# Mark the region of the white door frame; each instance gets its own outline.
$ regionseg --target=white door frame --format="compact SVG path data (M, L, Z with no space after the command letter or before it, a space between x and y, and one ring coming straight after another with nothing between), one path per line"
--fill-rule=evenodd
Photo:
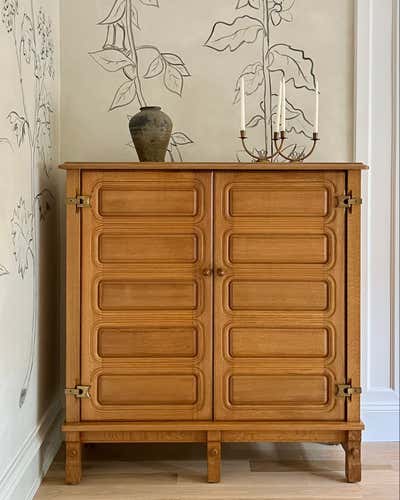
M355 160L366 162L371 170L363 174L362 247L362 322L362 379L363 383L362 414L366 427L363 439L380 441L399 440L399 230L399 63L399 0L356 0L355 21L355 143L354 152Z

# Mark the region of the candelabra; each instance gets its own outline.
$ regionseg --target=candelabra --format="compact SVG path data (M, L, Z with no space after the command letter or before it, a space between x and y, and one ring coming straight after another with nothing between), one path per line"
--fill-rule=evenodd
M272 162L278 155L290 162L302 162L310 156L315 150L317 142L319 139L317 131L313 133L312 142L312 146L308 152L304 151L298 154L293 154L289 157L283 153L283 149L286 139L287 139L285 131L278 132L274 132L273 139L273 146L270 156L266 152L263 154L255 154L251 151L249 149L246 144L247 136L245 130L240 130L240 137L244 149L247 153L250 156L257 162Z

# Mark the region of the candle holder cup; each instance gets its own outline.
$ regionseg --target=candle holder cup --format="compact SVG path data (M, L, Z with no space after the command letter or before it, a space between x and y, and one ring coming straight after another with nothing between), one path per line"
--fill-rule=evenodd
M287 137L285 131L277 132L275 130L273 137L273 146L271 154L266 153L262 154L255 154L248 148L246 143L247 137L245 130L240 130L240 137L243 147L247 154L253 158L255 162L272 162L278 155L290 162L302 162L306 159L311 156L314 151L319 140L318 132L313 132L312 145L308 152L304 151L301 153L288 156L283 153L283 148Z

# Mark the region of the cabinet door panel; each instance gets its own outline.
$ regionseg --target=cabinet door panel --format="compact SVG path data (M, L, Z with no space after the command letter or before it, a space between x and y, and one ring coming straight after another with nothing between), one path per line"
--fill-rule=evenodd
M82 209L82 384L90 386L91 399L81 400L81 420L206 420L212 418L212 277L203 275L203 269L212 269L211 194L211 173L128 171L130 172L83 172L82 191L91 197L91 208Z
M215 268L222 269L214 278L214 375L214 418L221 420L345 420L344 401L335 398L335 385L345 381L345 272L344 209L336 209L336 196L345 192L345 174L341 172L240 172L236 173L216 173L215 178L214 205L214 252Z

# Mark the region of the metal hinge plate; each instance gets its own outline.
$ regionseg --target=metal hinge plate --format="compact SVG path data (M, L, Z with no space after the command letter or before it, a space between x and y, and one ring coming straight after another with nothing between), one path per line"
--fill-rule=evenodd
M341 208L349 209L350 213L351 211L353 206L358 206L362 204L362 198L357 197L353 197L351 191L349 194L338 196L338 207Z
M336 397L347 398L351 398L353 394L361 394L363 388L359 387L352 387L351 384L338 384L336 387Z
M90 394L89 392L90 386L84 386L78 385L74 388L66 388L64 392L65 392L66 395L71 395L76 397L77 398L90 398Z
M66 204L69 205L75 205L77 209L78 208L87 208L91 206L90 203L90 196L84 195L78 195L74 197L67 197L66 200Z

